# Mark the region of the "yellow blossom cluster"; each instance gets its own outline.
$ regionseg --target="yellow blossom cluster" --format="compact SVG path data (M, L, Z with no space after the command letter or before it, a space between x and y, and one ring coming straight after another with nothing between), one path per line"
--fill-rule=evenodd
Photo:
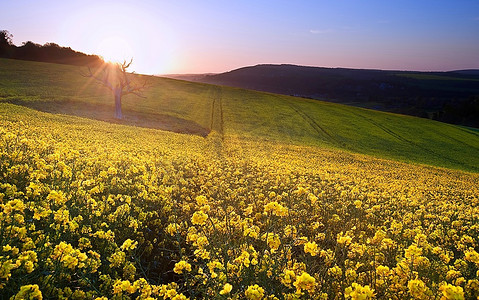
M474 299L479 296L479 174L405 164L337 151L251 140L233 135L198 137L148 130L135 130L117 125L101 125L80 119L71 124L58 116L32 115L21 122L15 119L0 119L0 294L8 298L55 299L201 299L205 298L272 299Z

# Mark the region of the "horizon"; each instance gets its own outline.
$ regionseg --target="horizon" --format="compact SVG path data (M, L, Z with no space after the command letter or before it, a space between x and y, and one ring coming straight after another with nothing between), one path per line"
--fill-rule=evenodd
M479 69L479 1L410 1L387 3L380 1L357 2L350 0L338 2L320 1L303 1L295 3L284 1L244 1L240 3L226 3L216 0L199 3L189 0L173 3L149 0L137 1L124 0L118 1L64 1L50 0L39 3L35 1L20 0L4 4L4 10L10 12L1 19L0 28L13 34L13 43L17 45L29 41L41 44L52 42L81 52L103 56L107 60L119 61L133 59L132 69L138 73L154 75L222 73L249 66L272 64L280 64L332 68L391 70L396 71L424 71L428 72Z
M155 76L159 76L172 75L170 76L179 75L177 76L186 75L184 76L193 75L213 75L226 73L246 68L251 68L261 66L290 66L312 68L335 69L358 70L386 71L399 72L421 72L426 73L430 72L431 73L450 72L473 71L478 71L479 73L479 68L454 69L449 70L437 71L431 71L409 70L388 69L370 68L358 68L340 67L342 66L335 67L315 66L305 65L301 65L285 63L272 64L270 63L258 63L260 64L244 66L229 70L218 72L196 73L174 73L154 74L151 75Z

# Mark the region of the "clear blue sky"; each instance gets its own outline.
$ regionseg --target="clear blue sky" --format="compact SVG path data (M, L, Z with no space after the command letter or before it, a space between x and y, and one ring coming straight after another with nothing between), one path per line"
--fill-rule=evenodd
M54 42L83 52L99 54L111 59L134 57L134 67L137 72L151 74L221 72L244 66L265 63L287 63L314 66L414 70L449 70L469 68L479 68L479 0L473 0L407 0L355 1L351 0L311 1L264 1L168 0L70 1L66 0L56 1L15 0L1 2L0 29L5 29L14 35L14 43L18 45L29 40L37 43Z

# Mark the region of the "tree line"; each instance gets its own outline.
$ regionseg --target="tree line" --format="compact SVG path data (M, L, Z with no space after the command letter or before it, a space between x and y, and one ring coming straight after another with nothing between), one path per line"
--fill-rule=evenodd
M14 45L12 41L13 35L6 30L0 30L0 57L5 58L25 60L45 62L65 64L81 66L90 65L98 65L103 63L102 58L96 55L89 55L74 50L69 47L62 47L55 43L46 43L43 45L38 44L31 41L23 42L21 46Z

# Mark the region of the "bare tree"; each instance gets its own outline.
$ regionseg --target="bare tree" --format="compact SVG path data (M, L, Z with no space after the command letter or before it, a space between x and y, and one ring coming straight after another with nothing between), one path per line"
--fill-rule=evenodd
M90 67L88 67L88 72L81 75L91 78L95 80L111 91L114 97L115 103L115 119L123 119L121 104L122 96L132 94L142 98L147 98L141 93L146 89L148 84L145 79L142 83L134 82L131 78L133 73L128 73L127 70L131 65L133 60L132 59L127 64L126 60L122 63L106 63L103 65L93 73Z

